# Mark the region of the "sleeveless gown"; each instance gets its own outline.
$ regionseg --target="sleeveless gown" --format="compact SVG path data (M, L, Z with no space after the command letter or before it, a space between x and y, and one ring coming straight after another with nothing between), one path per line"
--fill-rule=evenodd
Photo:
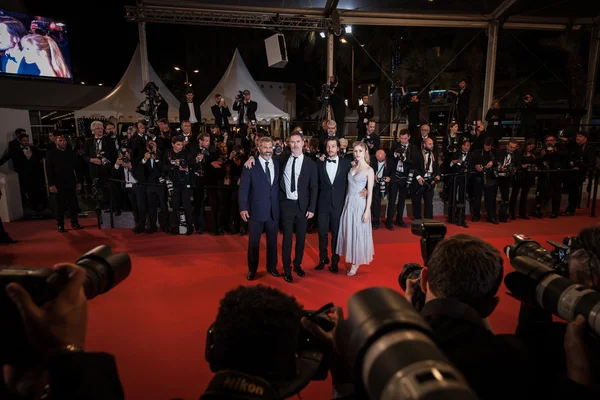
M337 245L337 251L338 255L345 257L345 261L355 265L369 264L373 260L374 248L372 234L371 218L365 223L361 222L366 208L367 199L360 196L360 192L366 187L368 181L367 176L363 173L352 175L352 170L348 174L348 180L349 184L345 201L345 205L340 220L340 224Z

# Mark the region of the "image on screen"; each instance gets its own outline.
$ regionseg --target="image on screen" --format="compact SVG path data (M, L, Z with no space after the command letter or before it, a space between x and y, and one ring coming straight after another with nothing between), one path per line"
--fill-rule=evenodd
M59 79L72 79L71 64L66 24L58 20L37 16L16 13L0 9L0 74Z

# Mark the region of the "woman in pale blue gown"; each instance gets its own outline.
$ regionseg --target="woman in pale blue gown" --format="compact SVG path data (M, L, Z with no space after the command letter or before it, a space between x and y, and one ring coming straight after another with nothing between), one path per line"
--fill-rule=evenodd
M354 165L348 175L348 188L344 208L340 220L339 233L337 243L337 251L339 255L344 257L346 262L352 263L351 269L347 272L347 276L354 276L360 265L368 264L373 260L374 250L371 222L371 207L374 178L374 172L370 165L368 147L362 142L355 142L353 146L353 152L355 159ZM367 187L367 197L361 197L360 192Z

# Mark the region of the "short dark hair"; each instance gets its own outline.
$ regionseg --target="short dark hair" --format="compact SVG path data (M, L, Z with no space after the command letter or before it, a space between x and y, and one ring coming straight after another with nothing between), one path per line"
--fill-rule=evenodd
M490 310L490 306L500 286L503 276L503 260L498 250L491 245L476 237L464 234L459 234L442 241L437 245L429 260L427 280L430 289L437 298L450 298L455 299L472 307L480 313L485 318Z
M301 328L300 321L302 308L295 298L276 289L259 284L251 287L240 286L226 293L220 304L214 327L214 342L215 354L223 367L261 377L284 374L294 376L296 367L295 356L298 345L298 338Z
M340 147L340 143L338 138L336 137L327 137L325 141L325 147L326 147L328 142L333 141L337 143L335 144L339 147Z
M410 136L410 130L405 128L403 129L401 129L399 133L399 136L407 135Z
M555 134L549 134L547 135L546 135L544 139L547 140L551 137L554 138L555 141L557 137Z
M17 136L17 137L23 133L26 133L26 130L22 128L17 128L15 131L15 136Z
M211 136L210 134L205 132L206 133L202 133L198 135L198 141L201 141L208 137L210 140Z
M297 136L301 137L301 138L304 143L305 138L302 132L300 131L294 131L290 133L289 138L291 138L293 136Z
M168 125L171 123L169 121L168 118L162 118L157 122L162 123Z
M191 126L191 122L188 120L182 120L180 125L183 126L184 123L190 123Z
M111 126L116 127L116 126L115 124L111 122L107 122L104 126L104 128L105 128L110 125Z
M178 142L184 142L184 138L183 135L175 135L177 136L173 136L171 140L172 144L174 144Z
M493 146L494 143L494 139L491 137L486 137L484 140L484 145L488 145Z
M18 136L18 141L20 141L24 138L29 138L29 135L25 133L20 133Z

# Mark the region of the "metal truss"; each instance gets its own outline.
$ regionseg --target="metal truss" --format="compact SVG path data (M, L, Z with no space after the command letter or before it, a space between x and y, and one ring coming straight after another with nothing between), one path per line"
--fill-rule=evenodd
M317 15L304 15L267 12L233 11L217 11L213 9L194 9L172 8L153 6L126 6L126 21L195 25L229 27L254 28L275 30L328 31L331 26L331 18Z

